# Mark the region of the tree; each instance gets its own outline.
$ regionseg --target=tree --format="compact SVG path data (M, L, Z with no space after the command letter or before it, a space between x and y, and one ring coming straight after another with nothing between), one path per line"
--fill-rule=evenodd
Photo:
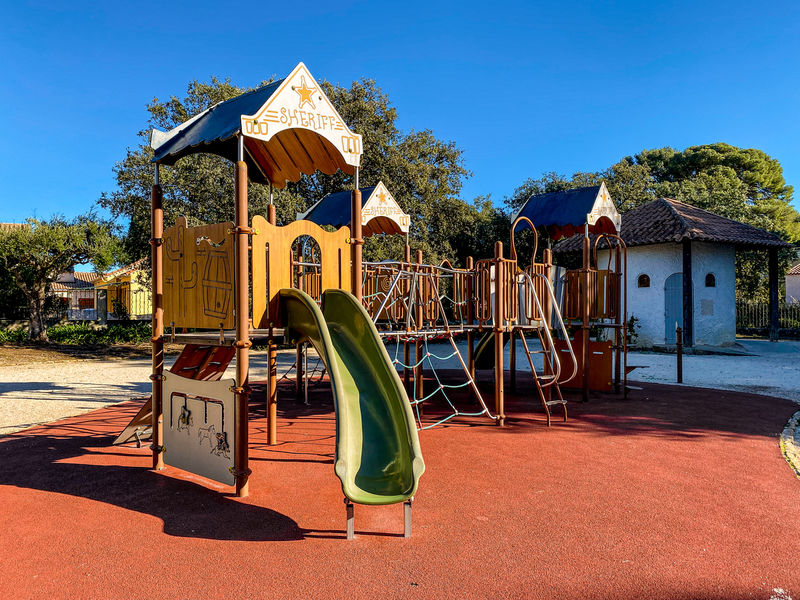
M360 184L367 187L382 180L403 209L411 215L411 242L426 251L426 259L435 260L445 256L450 257L461 234L457 225L476 218L475 208L458 199L463 179L470 174L464 169L462 152L454 143L440 140L429 130L402 132L396 126L397 112L386 95L373 80L363 79L345 87L324 81L320 84L349 127L363 136L364 148L360 171ZM150 118L145 129L139 134L143 141L135 148L127 150L126 157L114 166L118 186L116 190L101 197L98 203L117 216L131 219L125 243L128 259L133 260L147 255L150 223L150 190L152 182L152 151L144 142L146 131L153 127L169 130L215 103L247 91L226 80L212 79L210 83L191 82L184 97L161 101L156 98L148 106ZM183 214L193 224L218 222L233 219L233 166L224 159L211 155L199 154L183 158L172 167L162 169L165 220L168 224ZM274 192L278 223L287 223L326 194L352 187L352 177L340 172L330 176L317 172ZM374 237L367 240L364 253L366 260L402 256L403 239ZM266 213L268 186L251 183L249 187L250 215Z
M792 206L793 188L785 183L780 162L760 150L739 148L725 143L717 143L690 147L680 151L668 147L643 151L633 156L628 156L604 170L592 173L575 173L571 178L553 173L545 173L540 179L527 179L505 202L509 209L516 210L533 194L593 185L605 181L619 211L623 212L660 197L669 197L777 234L790 243L800 242L800 214ZM767 299L767 278L764 258L757 252L740 252L737 256L737 294L743 297ZM791 251L781 251L780 256L781 267L786 267L794 255Z
M49 286L59 274L78 264L92 262L97 270L104 270L112 263L117 244L111 224L95 220L91 213L68 220L61 216L55 216L48 220L27 219L29 226L0 232L0 265L13 279L26 298L30 320L29 335L30 340L47 341L45 303Z

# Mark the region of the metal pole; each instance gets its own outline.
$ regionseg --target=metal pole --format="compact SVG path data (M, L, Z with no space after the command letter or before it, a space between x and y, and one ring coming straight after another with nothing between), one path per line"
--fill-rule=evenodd
M296 399L299 400L302 392L302 384L304 376L304 368L303 355L304 343L299 341L296 345L296 384L295 389L296 395Z
M359 168L355 167L355 186L351 195L351 267L352 271L351 276L351 282L352 292L360 303L362 300L362 247L363 243L362 232L362 210L361 193L359 187Z
M403 343L404 347L404 370L403 377L405 386L408 392L411 377L410 360L410 351L409 347L408 336L407 336ZM407 304L407 310L410 310L411 305L410 292L411 286L409 278L405 278L401 283L403 296L406 298ZM410 247L407 242L404 251L404 256L403 260L406 265L411 262L411 254ZM404 266L404 270L408 267Z
M249 337L249 314L248 207L248 180L247 165L244 159L244 138L240 132L238 139L238 157L235 184L236 192L235 215L235 248L236 336L236 368L235 459L236 493L237 497L248 497L249 461L248 400L249 348L251 344Z
M415 313L415 329L417 333L415 344L415 357L416 365L414 369L414 396L416 401L420 401L424 396L423 352L422 343L419 337L419 332L422 328L423 314L423 310L422 301L424 288L421 287L421 282L420 267L417 267L417 284L414 291L414 296L419 296L419 302L416 302ZM416 260L417 265L421 265L423 258L422 250L418 250ZM420 415L422 415L424 408L420 402L417 406Z
M582 401L587 402L589 398L589 370L590 354L589 350L590 322L590 294L595 291L589 289L590 277L590 259L588 229L588 224L585 230L585 234L583 240L583 266L581 274L582 292L580 296L581 302L582 325L581 323L582 341L581 353L582 361Z
M676 321L676 346L677 368L677 383L683 383L683 370L682 366L683 346L683 333L682 329Z
M779 314L778 307L779 303L778 264L777 248L769 248L768 253L769 307L769 340L772 342L777 342L779 338Z
M622 336L626 335L624 318L623 314L624 306L617 306L616 326L614 333L614 393L620 393L621 371L622 345ZM620 274L622 270L621 257L622 247L618 243L615 247L615 272ZM628 274L622 274L619 281L620 289L625 284L624 279ZM610 239L606 237L609 247L609 252L612 252L611 243ZM622 296L622 289L617 290L618 296Z
M163 409L162 404L163 382L163 365L164 359L163 344L164 322L163 295L163 199L160 181L160 166L155 164L154 183L151 193L151 234L152 294L152 373L150 377L152 381L152 394L151 398L152 414L152 461L153 469L160 470L164 468L163 449Z
M503 242L497 241L495 245L495 302L493 319L495 363L495 411L498 425L503 427L505 418L504 411L504 400L503 325L505 292L503 282Z
M472 299L474 292L474 273L472 273L474 268L474 262L473 257L469 256L466 260L466 267L471 273L466 280L466 290L465 292L467 305L466 312L466 316L467 324L471 327L467 331L467 357L468 373L474 382L475 378L474 343L474 334L471 328L474 321L474 305ZM470 398L475 396L474 390L470 387Z
M550 328L552 321L552 305L551 300L552 296L548 293L548 287L544 286L544 299L542 315L545 327ZM543 275L548 282L550 281L552 266L552 250L548 247L543 250L542 257L542 261L545 266ZM543 373L545 376L553 374L552 366L547 354L543 354ZM552 386L546 386L543 390L545 402L550 402L552 395ZM558 361L558 351L553 343L551 347L553 359ZM535 286L532 286L535 294ZM548 239L548 245L551 240Z
M268 421L268 445L275 445L277 442L277 347L273 340L270 340L268 346L268 409L267 413Z
M270 180L269 187L269 202L268 206L267 219L270 224L276 225L276 212L273 200L273 184Z

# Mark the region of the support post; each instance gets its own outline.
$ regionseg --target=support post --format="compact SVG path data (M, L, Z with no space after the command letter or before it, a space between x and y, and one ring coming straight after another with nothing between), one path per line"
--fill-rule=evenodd
M410 365L410 353L409 344L407 340L403 342L404 348L404 370L403 377L406 388L408 391L411 377L411 370L408 365ZM403 294L406 298L410 292L410 282L406 279L399 282L402 287ZM407 242L404 249L404 256L403 261L408 264L411 260L411 254L410 247ZM410 298L408 306L410 310Z
M268 389L267 408L268 430L268 445L275 445L277 442L277 347L273 340L270 340L268 346Z
M410 538L412 534L412 501L409 499L404 502L404 538Z
M164 322L163 295L163 202L162 189L160 183L160 166L156 163L154 184L151 193L151 241L152 283L152 394L151 398L152 410L152 467L156 470L164 469L163 450L163 406L162 402L163 386L163 364L164 360L163 343Z
M509 333L510 363L509 362L510 377L510 389L515 392L516 388L516 343L514 331L512 327Z
M304 342L298 342L296 345L296 387L295 391L297 400L299 401L303 393L303 380L305 375L304 370L304 364L303 360L304 356Z
M769 309L770 313L769 340L772 342L777 342L779 338L779 324L778 301L779 286L778 285L778 256L776 247L768 249L768 267L769 289Z
M235 455L236 493L237 497L246 497L249 493L248 485L249 473L249 435L248 426L249 420L248 409L249 387L248 381L249 367L249 348L251 344L249 336L249 272L248 249L249 243L248 232L248 180L247 165L244 160L243 137L239 134L239 148L235 184L236 191L235 214L235 266L236 338L236 373L235 378L236 386L235 443L236 450Z
M677 383L683 383L683 370L682 366L683 346L683 331L681 327L676 323L676 348L677 370Z
M550 294L545 291L544 298L540 298L544 314L541 315L544 320L545 327L550 328L552 321L552 302ZM542 261L545 266L544 271L544 276L550 281L552 266L552 251L550 247L543 249ZM543 374L546 376L554 374L552 364L556 357L551 358L544 354L543 369ZM551 400L551 393L554 386L548 386L543 389L544 398L546 403ZM552 347L553 355L559 351Z
M270 224L276 225L276 212L275 207L273 201L273 186L272 181L270 181L269 188L269 201L267 215L267 219Z
M682 266L683 308L683 342L685 346L693 347L693 290L692 281L693 277L692 270L692 251L691 240L684 239L682 245L683 253Z
M474 322L474 304L472 299L474 292L474 282L472 276L468 276L466 282L466 316L467 324L470 328L467 331L467 362L469 375L475 382L474 338L474 334L471 328ZM474 262L473 257L469 256L466 260L466 267L468 271L472 272L474 268ZM475 398L475 392L473 387L469 385L469 394L470 398Z
M502 242L498 241L495 245L495 297L493 318L495 365L495 410L497 418L497 424L502 427L505 421L504 408L504 388L503 325L505 297L504 281L503 247Z
M581 322L582 340L581 354L582 360L582 402L588 402L589 398L589 382L590 360L591 356L589 351L590 321L590 296L595 290L590 290L590 243L587 226L585 230L582 249L583 265L581 272L581 310L582 318Z
M615 322L617 326L614 331L614 390L615 394L620 393L622 345L623 343L622 336L627 334L624 328L623 304L621 301L617 307L617 314ZM615 273L621 273L622 269L621 258L622 249L619 246L615 252ZM623 273L620 278L620 287L624 286L627 274ZM618 295L619 299L622 300L622 289L620 289ZM609 252L613 251L609 240Z
M346 538L350 540L354 539L354 505L347 499L345 499L346 511Z
M362 300L362 248L363 244L362 231L362 204L361 193L359 187L359 170L357 166L355 169L355 187L351 194L351 272L352 292L360 303Z
M419 335L419 331L423 329L422 323L424 315L422 301L423 297L422 288L422 278L418 276L415 292L418 297L419 301L411 300L409 304L415 306L415 327L417 334L415 344L416 351L415 353L414 386L415 390L414 394L415 400L420 401L424 396L423 350ZM422 250L418 250L416 258L417 265L421 265L423 258ZM417 409L420 416L424 413L424 407L421 403L417 405ZM421 272L421 267L417 267L417 272Z

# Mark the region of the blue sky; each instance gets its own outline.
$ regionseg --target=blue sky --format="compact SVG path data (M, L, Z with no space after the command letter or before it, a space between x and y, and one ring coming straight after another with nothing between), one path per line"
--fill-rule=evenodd
M284 76L301 60L317 78L345 84L362 77L374 78L396 106L402 130L431 128L438 137L455 141L465 152L466 165L474 174L464 185L462 198L488 194L498 203L524 180L550 170L566 173L601 169L645 148L687 146L720 141L761 149L781 161L787 181L800 191L800 5L796 2L694 2L347 2L135 2L5 2L0 9L0 51L4 57L0 119L3 135L0 144L0 221L19 221L31 215L46 217L57 211L71 217L90 208L102 192L114 189L113 166L137 140L147 118L145 106L153 98L184 94L188 81L230 76L234 84L253 85L273 75Z

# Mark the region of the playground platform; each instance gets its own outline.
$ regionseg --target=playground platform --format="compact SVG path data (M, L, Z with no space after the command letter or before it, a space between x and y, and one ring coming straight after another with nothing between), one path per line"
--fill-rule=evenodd
M478 419L458 419L420 434L428 469L414 504L414 537L403 540L402 506L356 507L356 540L346 544L341 486L331 472L335 440L333 406L327 385L312 387L309 406L293 402L289 384L280 389L278 446L266 446L263 387L251 397L251 497L237 500L229 488L169 467L159 474L148 469L152 454L145 448L108 446L139 406L128 402L0 438L1 598L167 598L190 597L217 598L787 598L800 596L800 519L800 483L781 455L777 436L798 406L788 400L741 393L645 383L633 399L597 396L589 403L569 402L570 419L546 429L531 386L521 380L516 394L508 393L509 418L504 429ZM435 419L437 407L426 407L426 418Z

